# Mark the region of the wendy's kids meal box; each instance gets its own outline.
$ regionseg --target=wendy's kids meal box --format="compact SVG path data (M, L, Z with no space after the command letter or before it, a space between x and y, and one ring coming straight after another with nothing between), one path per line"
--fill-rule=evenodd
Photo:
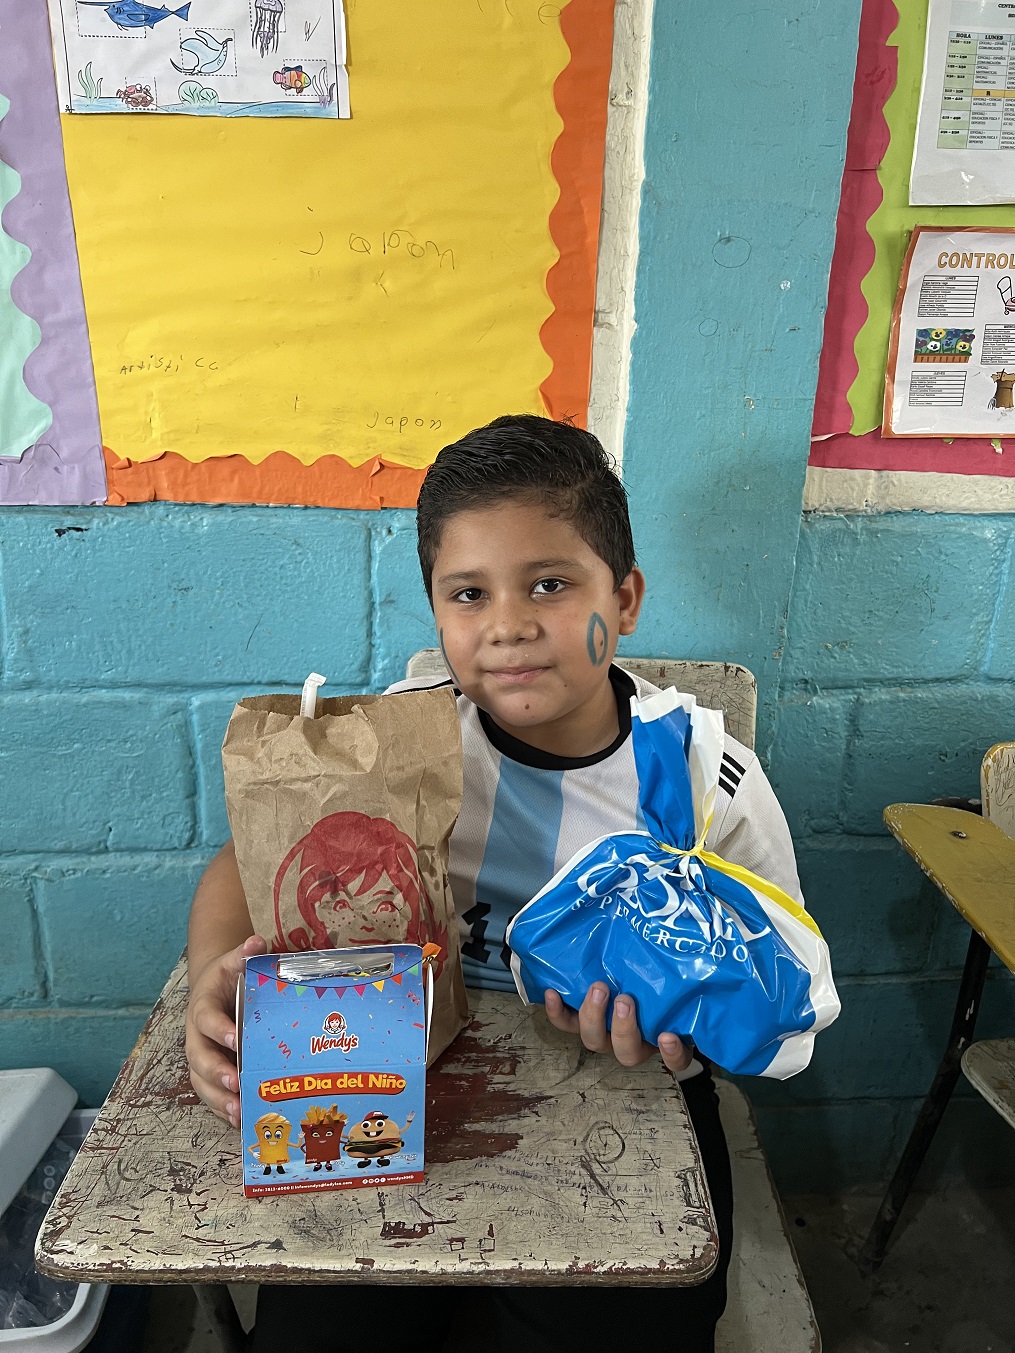
M237 1011L244 1188L246 1196L415 1182L423 1180L425 1071L432 988L432 962L438 951L435 945L396 944L250 957L237 996Z

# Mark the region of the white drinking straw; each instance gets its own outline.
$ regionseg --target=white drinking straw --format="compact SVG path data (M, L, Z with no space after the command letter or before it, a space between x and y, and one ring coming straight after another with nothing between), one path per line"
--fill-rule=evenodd
M305 718L315 718L318 692L319 687L326 683L327 678L317 673L311 673L303 684L300 715Z

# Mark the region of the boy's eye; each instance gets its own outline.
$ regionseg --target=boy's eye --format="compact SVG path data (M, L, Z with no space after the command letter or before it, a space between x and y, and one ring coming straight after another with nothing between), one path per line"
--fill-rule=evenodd
M454 594L453 600L458 602L467 603L473 603L481 599L482 595L482 589L475 587L470 587L461 590Z
M563 580L552 578L539 580L533 587L533 591L538 595L554 595L565 589L567 585Z

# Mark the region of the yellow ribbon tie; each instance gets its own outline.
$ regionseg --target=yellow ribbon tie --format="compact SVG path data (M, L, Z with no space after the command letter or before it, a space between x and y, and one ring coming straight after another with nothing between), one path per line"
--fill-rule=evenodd
M744 867L725 860L718 855L704 849L704 841L711 823L711 816L694 848L686 850L673 847L662 841L655 842L659 847L671 855L684 858L696 858L706 865L752 889L761 893L781 907L822 939L820 930L813 919L797 901L775 884Z

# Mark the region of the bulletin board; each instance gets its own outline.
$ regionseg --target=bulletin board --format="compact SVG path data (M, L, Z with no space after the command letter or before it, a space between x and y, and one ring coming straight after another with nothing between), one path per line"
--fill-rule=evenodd
M910 172L919 104L926 32L927 0L896 5L890 0L863 0L858 58L815 407L810 465L833 469L908 471L1015 477L1015 455L1005 454L1006 443L997 438L883 437L881 431L892 314L909 243L915 226L1015 228L1015 206L910 206L909 197Z
M542 412L583 422L587 411L614 0L440 0L345 0L351 120L61 115L64 191L71 209L109 503L149 500L286 503L352 507L412 506L425 469L441 446L503 412ZM0 0L0 22L30 46L39 35L18 0ZM59 439L51 428L35 448L49 465L61 458ZM67 501L40 488L16 501ZM0 126L0 162L15 157Z

